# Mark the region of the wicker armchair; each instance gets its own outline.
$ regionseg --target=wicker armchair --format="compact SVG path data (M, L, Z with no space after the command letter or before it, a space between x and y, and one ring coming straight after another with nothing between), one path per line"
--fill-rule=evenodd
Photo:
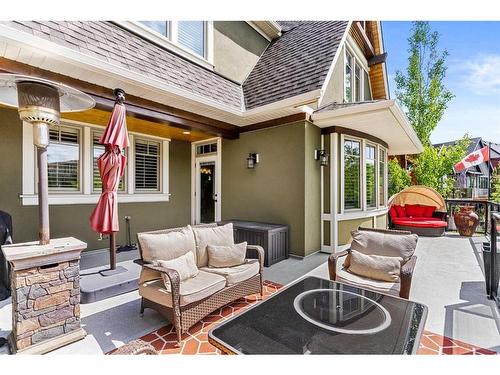
M398 283L391 283L362 278L362 277L356 275L352 275L343 268L344 261L350 250L345 250L334 254L331 254L328 260L328 266L330 279L333 281L339 281L351 284L357 286L374 290L382 293L396 295L402 298L408 299L411 287L412 278L417 259L417 258L414 254L409 260L403 264L401 268L400 279ZM411 234L411 232L406 231L360 228L362 230L390 234Z
M262 285L263 278L262 274L264 262L264 251L262 247L254 245L247 245L247 262L258 262L258 272L240 282L228 283L222 288L202 298L187 302L183 299L182 286L178 272L174 270L158 266L144 261L143 252L140 243L140 236L145 233L152 234L159 234L186 229L182 227L150 232L138 233L138 242L143 264L140 281L139 292L142 298L141 305L141 315L145 308L152 308L169 320L175 326L178 342L182 341L182 334L186 332L201 319L215 310L242 297L263 292ZM163 281L162 274L170 281L170 290L166 289ZM251 260L249 255L257 253L258 260ZM217 227L213 224L201 225L195 227ZM199 273L205 275L211 273L201 268Z

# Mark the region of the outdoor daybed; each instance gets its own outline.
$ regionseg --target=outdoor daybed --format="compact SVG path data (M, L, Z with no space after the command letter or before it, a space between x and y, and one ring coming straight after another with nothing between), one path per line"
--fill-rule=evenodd
M446 219L447 215L446 208L446 204L443 198L438 192L431 188L425 186L418 185L408 187L389 199L389 224L390 228L409 231L422 236L430 236L437 237L443 235L448 225Z
M139 293L142 297L141 306L141 315L146 307L156 310L170 321L175 326L178 342L181 341L182 334L204 317L220 307L245 296L258 293L262 294L262 273L264 261L264 251L262 247L254 245L234 244L234 235L232 223L221 226L209 224L168 229L137 234L138 242L143 265L139 282ZM241 263L234 265L223 265L224 261L229 264L228 255L236 247L242 251ZM215 247L221 250L218 260L221 264L212 264L212 255ZM164 267L165 263L171 264L180 259L184 262L181 266L176 263L177 269ZM249 259L248 254L249 250L253 254L257 253L258 259ZM194 268L194 273L186 276L186 271ZM193 258L186 260L186 256L191 257L192 252Z

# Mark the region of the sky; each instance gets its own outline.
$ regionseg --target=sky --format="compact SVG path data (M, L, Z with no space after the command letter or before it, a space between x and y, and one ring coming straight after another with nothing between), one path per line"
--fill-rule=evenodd
M481 137L485 140L500 143L500 22L469 22L446 21L442 22L430 22L431 30L436 31L440 34L438 49L446 49L449 53L447 60L448 71L443 84L456 96L449 104L444 116L431 136L431 142L436 143L454 140L460 138L466 133L471 137ZM396 87L394 77L397 70L406 71L408 60L408 45L407 40L412 28L412 22L387 21L382 24L384 44L385 49L388 53L387 62L387 69L391 98L395 98L394 92Z

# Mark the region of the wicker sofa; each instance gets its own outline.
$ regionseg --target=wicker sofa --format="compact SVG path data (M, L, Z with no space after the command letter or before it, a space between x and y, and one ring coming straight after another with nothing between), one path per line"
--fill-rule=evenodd
M198 275L191 279L181 282L179 273L174 270L158 266L145 247L145 235L159 235L188 230L192 230L190 226L138 233L137 235L140 253L143 265L139 282L139 293L142 297L141 304L141 315L145 308L152 308L168 319L175 326L178 342L182 341L182 334L204 317L219 308L233 301L251 294L262 293L262 273L264 261L264 251L262 247L254 245L247 245L247 258L244 264L229 268L212 268L200 263L200 255L197 256ZM193 226L193 228L217 228L217 223ZM249 256L257 254L258 259L250 259ZM167 253L173 249L161 249L162 251ZM166 279L169 282L170 289L166 287ZM195 243L194 247L198 250L199 246ZM192 239L196 242L194 235Z

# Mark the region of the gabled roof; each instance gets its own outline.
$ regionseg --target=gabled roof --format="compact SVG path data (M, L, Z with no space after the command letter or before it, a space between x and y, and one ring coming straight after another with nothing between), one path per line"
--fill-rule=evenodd
M273 41L264 52L243 84L243 92L246 109L251 109L318 89L322 87L349 22L345 21L279 21L282 31L282 35Z
M470 143L467 150L467 154L474 152L474 151L483 147L481 137L475 137L470 139ZM450 141L446 142L433 144L433 147L438 148L445 146L447 147L456 145L457 144L459 140L453 140L455 141Z

